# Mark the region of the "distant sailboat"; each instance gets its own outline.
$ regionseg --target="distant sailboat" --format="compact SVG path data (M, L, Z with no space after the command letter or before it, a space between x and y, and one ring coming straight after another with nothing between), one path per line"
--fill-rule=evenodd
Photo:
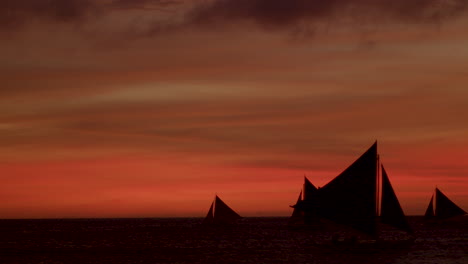
M308 193L300 200L293 207L304 215L305 224L313 219L326 219L339 224L353 228L367 234L377 237L378 233L377 225L379 217L379 204L380 206L380 222L410 233L412 232L390 182L387 174L383 166L379 166L379 158L377 152L377 141L359 158L338 176L321 188L315 188L306 177L304 187L304 193ZM379 167L381 167L382 176L380 180ZM381 187L382 192L380 198L378 192ZM311 216L307 221L306 215ZM296 215L300 214L296 211Z
M215 198L211 205L207 215L203 221L203 224L224 224L231 223L241 218L243 218L238 214L225 203L216 195L215 194Z
M467 212L462 209L453 202L436 187L435 192L431 198L428 206L425 213L425 218L428 219L436 218L440 219L444 219L467 214ZM435 204L434 201L434 196L435 195ZM434 209L435 206L435 211Z

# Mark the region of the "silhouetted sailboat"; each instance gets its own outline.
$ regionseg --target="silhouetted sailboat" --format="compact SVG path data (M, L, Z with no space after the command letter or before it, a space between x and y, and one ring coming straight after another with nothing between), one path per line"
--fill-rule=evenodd
M211 205L207 215L203 221L203 224L226 224L231 223L238 219L243 218L238 214L225 203L216 195L215 194L215 198Z
M380 206L380 222L410 233L412 232L388 177L383 165L381 167L381 178L379 171L379 158L377 152L377 141L359 158L345 170L327 184L321 188L310 187L311 184L306 177L304 187L304 193L308 193L300 200L293 207L304 215L304 223L313 222L313 219L326 219L341 225L351 227L374 237L378 237L378 230L377 225L379 217L379 204ZM380 198L378 193L381 187L382 192ZM305 218L306 214L310 216L310 219ZM295 215L300 215L296 211Z
M439 219L444 219L467 214L467 212L462 209L453 202L437 188L435 188L435 192L432 196L429 204L426 210L425 214L425 218L428 219L436 218ZM434 196L435 195L435 205L434 202ZM434 209L435 206L435 211Z
M289 224L304 223L304 210L299 209L298 205L303 201L302 195L302 191L301 189L299 196L295 205L291 206L290 207L294 208L293 212L289 220Z
M294 209L293 213L289 221L290 224L310 224L314 222L317 218L316 211L318 190L304 175L304 182L303 189L300 193L296 204L292 206Z

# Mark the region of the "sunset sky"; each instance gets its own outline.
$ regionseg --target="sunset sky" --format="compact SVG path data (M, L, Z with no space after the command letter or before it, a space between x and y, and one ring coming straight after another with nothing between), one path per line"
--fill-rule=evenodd
M166 217L205 216L216 193L242 216L285 216L291 213L305 175L317 186L322 186L335 177L378 140L378 151L405 213L411 215L423 214L436 185L464 210L468 210L468 2L461 0L110 0L17 0L0 2L0 218L103 217Z

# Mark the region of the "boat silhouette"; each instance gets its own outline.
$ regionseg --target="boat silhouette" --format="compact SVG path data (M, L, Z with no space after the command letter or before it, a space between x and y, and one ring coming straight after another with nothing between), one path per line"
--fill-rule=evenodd
M316 188L305 176L304 186L295 205L291 206L294 210L289 222L293 225L299 223L320 228L326 223L331 223L333 227L351 230L353 234L349 240L353 243L356 241L356 236L363 234L374 241L381 240L382 225L388 226L411 236L412 230L401 207L384 167L380 162L377 150L377 141L372 146L344 171L321 188ZM338 242L336 235L333 242Z
M229 224L233 223L237 220L243 218L232 209L216 195L212 203L207 214L202 223L202 224L206 225L223 224Z
M452 201L436 187L425 213L425 219L445 219L460 216L467 214L467 212L462 209ZM435 201L433 200L435 196Z

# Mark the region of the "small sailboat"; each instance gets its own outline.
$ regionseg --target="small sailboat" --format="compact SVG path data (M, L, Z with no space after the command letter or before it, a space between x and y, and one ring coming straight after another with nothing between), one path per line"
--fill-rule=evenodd
M232 209L225 203L216 195L215 194L215 198L211 205L207 215L203 221L202 224L206 225L215 224L227 224L232 223L241 218L243 218L241 216Z
M379 235L379 227L380 223L384 224L403 231L408 234L413 233L409 225L388 177L383 165L379 164L379 158L377 150L377 142L375 142L367 151L344 171L324 186L320 188L316 188L306 177L304 182L303 197L300 196L294 208L292 219L302 216L305 224L314 223L323 219L328 222L332 222L344 227L353 229L377 239Z
M452 201L437 188L435 188L435 192L432 196L429 204L426 210L425 215L425 219L445 219L457 216L462 216L468 213L462 209ZM435 195L435 201L433 200Z

